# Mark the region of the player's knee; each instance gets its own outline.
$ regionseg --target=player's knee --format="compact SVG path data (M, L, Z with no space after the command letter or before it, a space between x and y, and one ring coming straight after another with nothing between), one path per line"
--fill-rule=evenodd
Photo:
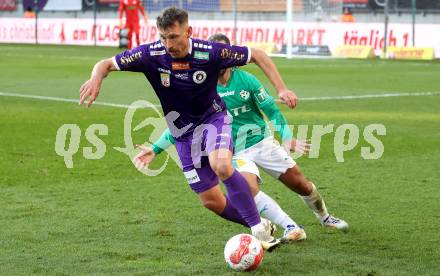
M233 174L234 170L232 164L229 164L225 162L217 162L219 163L215 164L213 169L217 176L222 180L224 180L228 178Z

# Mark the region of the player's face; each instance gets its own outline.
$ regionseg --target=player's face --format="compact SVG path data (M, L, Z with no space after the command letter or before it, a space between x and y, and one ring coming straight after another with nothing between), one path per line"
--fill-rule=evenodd
M187 56L189 48L189 42L188 38L190 37L192 32L192 28L186 24L181 25L176 21L173 26L165 29L159 29L160 40L165 47L168 53L174 58L182 58Z

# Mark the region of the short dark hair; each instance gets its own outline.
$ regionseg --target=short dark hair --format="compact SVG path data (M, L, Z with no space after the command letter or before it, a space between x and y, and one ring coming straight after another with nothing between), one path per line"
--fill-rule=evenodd
M227 45L230 45L231 43L229 38L225 35L221 33L217 33L213 35L208 38L208 41L217 42L226 42Z
M156 24L159 29L166 29L173 26L177 21L180 25L187 23L188 23L188 14L185 10L175 7L171 7L163 10L156 20Z

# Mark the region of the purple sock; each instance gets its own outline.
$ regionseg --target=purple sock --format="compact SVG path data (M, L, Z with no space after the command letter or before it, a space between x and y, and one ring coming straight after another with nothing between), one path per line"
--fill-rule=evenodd
M232 205L228 196L224 196L226 197L226 206L222 213L221 212L220 216L230 221L235 222L242 225L246 227L249 227L246 222L240 215L235 207Z
M246 223L250 227L254 226L260 223L260 216L257 210L256 205L251 193L250 189L246 180L239 172L235 170L231 177L223 181L227 190L227 193L230 200L231 205L235 208Z

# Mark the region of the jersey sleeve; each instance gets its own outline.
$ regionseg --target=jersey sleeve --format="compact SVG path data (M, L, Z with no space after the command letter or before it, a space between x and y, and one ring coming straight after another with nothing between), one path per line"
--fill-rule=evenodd
M123 71L127 71L138 72L144 71L149 61L150 56L149 49L146 45L141 45L141 46L134 48L131 50L127 50L120 53L116 55L112 58L112 61L117 70Z
M229 45L222 43L218 43L212 42L213 51L213 58L215 62L219 64L221 69L245 65L250 62L251 58L251 49L248 47L237 46L233 45Z
M175 144L175 141L168 127L162 134L159 139L152 144L152 148L154 152L157 156L159 154L164 150L165 150L172 145Z
M276 104L274 98L269 94L264 86L259 82L257 78L250 74L247 74L247 80L253 99L256 104L263 112L268 118L271 122L273 126L275 131L281 138L282 142L293 139L293 134L284 115L282 113Z

